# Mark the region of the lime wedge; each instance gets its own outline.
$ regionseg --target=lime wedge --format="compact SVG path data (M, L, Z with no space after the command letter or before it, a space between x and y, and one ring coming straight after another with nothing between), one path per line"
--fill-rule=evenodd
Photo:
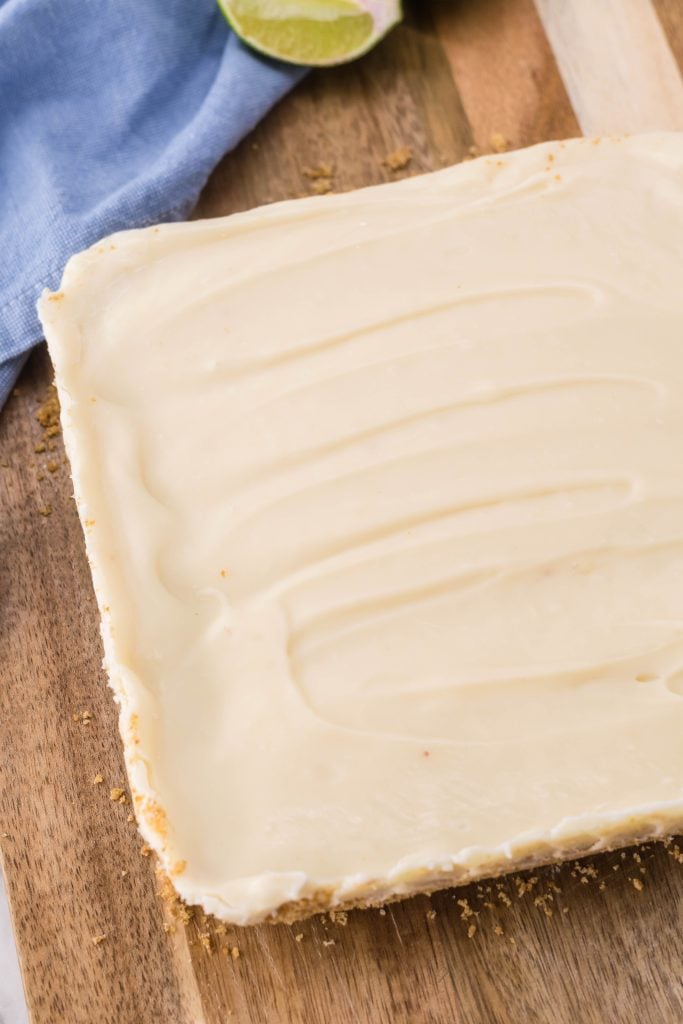
M217 0L233 30L248 44L263 53L292 63L310 65L332 65L346 62L366 53L401 17L401 0Z

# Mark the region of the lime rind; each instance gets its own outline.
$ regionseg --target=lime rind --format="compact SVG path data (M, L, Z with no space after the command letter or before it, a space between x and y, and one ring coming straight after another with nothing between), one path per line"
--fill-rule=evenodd
M328 66L347 62L361 56L374 46L401 18L401 0L218 0L219 5L232 28L244 41L262 53L291 63L318 66Z

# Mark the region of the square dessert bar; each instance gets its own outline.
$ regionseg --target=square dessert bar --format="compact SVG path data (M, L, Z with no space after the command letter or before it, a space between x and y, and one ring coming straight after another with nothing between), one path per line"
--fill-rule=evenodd
M615 140L557 142L354 193L288 202L221 219L117 233L68 262L60 291L42 296L40 312L56 372L67 448L101 616L106 665L119 708L127 766L141 832L185 899L239 924L388 899L668 833L683 822L683 136L666 134Z

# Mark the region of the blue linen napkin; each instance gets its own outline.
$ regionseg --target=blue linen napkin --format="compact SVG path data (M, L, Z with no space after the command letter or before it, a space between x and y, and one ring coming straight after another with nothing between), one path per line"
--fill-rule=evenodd
M230 30L213 0L0 0L0 409L30 349L42 336L34 305L43 287L56 288L67 257L114 230L186 217L213 167L305 72L264 58L244 47Z

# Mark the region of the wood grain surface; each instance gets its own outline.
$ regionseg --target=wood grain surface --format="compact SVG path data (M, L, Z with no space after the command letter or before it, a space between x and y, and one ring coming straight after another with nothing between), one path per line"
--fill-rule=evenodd
M36 415L52 373L43 348L30 361L0 421L0 846L33 1024L496 1024L679 1024L683 1019L683 857L675 845L630 850L517 878L349 914L346 924L317 917L301 925L222 931L198 913L184 926L157 895L158 883L126 805L110 800L111 787L126 786L114 708L102 672L96 608L60 437L53 452L36 453L44 434ZM499 134L514 146L587 132L683 127L683 5L677 0L425 0L410 9L405 23L365 59L353 66L311 74L215 172L204 191L195 216L220 215L310 191L304 168L321 163L334 164L333 188L341 190L441 167L500 144ZM382 160L406 144L414 154L406 168L392 172Z

